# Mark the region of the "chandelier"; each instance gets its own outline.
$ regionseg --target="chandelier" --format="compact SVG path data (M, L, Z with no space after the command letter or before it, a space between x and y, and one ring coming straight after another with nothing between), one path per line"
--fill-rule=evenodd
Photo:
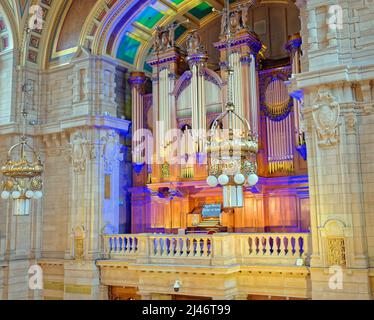
M233 71L230 65L231 31L228 27L227 44L227 61L226 63L228 75L228 101L224 112L218 116L213 123L207 145L209 175L206 181L210 187L217 187L219 184L223 189L223 208L240 208L244 206L243 197L244 187L248 184L251 188L258 183L259 179L257 175L258 136L252 132L249 122L243 117L235 112L235 107L232 96L232 77ZM226 3L227 22L230 18L229 5L229 0ZM225 124L227 127L226 131L224 128Z
M1 165L2 181L2 188L1 199L6 200L11 199L15 201L15 208L14 215L18 215L22 216L29 215L30 205L31 199L41 199L43 195L42 191L43 185L42 177L43 171L43 165L39 157L32 146L31 147L26 136L27 114L26 108L28 99L26 98L33 89L27 82L22 87L22 91L24 95L24 105L22 113L23 119L23 131L21 136L19 142L10 147L8 152L6 161ZM29 34L30 30L26 32Z

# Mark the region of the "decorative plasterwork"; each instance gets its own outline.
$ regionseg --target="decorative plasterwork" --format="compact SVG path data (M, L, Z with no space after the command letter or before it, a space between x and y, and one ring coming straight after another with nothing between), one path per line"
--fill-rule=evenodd
M81 131L77 131L71 135L71 141L69 145L68 153L73 167L74 172L78 174L82 174L86 171L87 161L95 158L94 152L94 148L86 137Z
M357 125L357 118L356 113L352 112L350 112L345 115L346 131L347 134L354 134L356 133Z
M112 174L115 163L124 160L123 154L121 153L122 147L121 143L119 141L119 135L113 130L109 130L105 136L101 138L102 148L101 155L104 162L104 170L106 174Z
M7 37L9 42L7 49L18 48L19 41L18 34L19 24L17 20L17 13L14 9L11 2L1 1L0 6L0 19L3 23L3 29L0 28L0 35L2 38ZM1 46L0 51L2 51Z
M41 48L41 44L43 36L45 32L45 23L52 5L53 0L46 0L36 1L34 0L31 4L30 8L34 8L30 13L30 17L26 16L28 19L32 19L34 16L39 18L40 14L42 17L42 29L32 29L30 39L26 47L28 51L26 57L27 61L34 63L38 63L39 55L39 51ZM28 25L28 21L26 19L25 23ZM38 7L40 9L34 9ZM28 36L25 34L26 38Z
M329 237L331 238L327 238L327 261L329 266L338 266L345 267L346 265L345 241L344 238L338 237Z
M195 17L189 12L204 2L200 0L185 1L177 3L162 0L156 1L138 1L98 0L91 12L87 13L87 17L82 30L79 42L76 46L82 46L86 47L95 55L110 55L115 56L119 47L121 40L125 34L130 37L140 42L133 65L124 61L120 61L124 65L132 69L143 69L145 61L153 44L151 40L155 32L155 26L163 27L175 21L179 21L189 19L190 23L192 27L199 28L205 26L219 16L219 12L212 12L201 18ZM151 10L152 8L158 12L161 17L153 27L141 24L141 15L147 10ZM219 2L208 0L209 6L218 10L221 10L223 6ZM178 39L178 45L180 39L184 39L188 29L186 26L186 30ZM56 42L52 35L50 41ZM57 26L63 24L63 18ZM46 55L43 59L49 59Z
M74 259L78 261L82 261L84 257L84 239L85 241L87 231L83 224L80 226L74 227L72 231L72 235L74 242L73 253Z
M44 144L45 142L46 148L46 154L49 156L59 156L64 149L68 143L68 135L64 132L60 132L62 133L56 133L44 136L43 139Z
M323 87L319 89L313 110L313 117L320 148L321 147L327 147L336 145L339 141L338 124L340 113L340 107L335 98L334 98L326 87Z

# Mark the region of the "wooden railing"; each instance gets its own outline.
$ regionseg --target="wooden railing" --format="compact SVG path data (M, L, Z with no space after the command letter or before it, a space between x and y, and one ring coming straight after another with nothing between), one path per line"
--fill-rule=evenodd
M148 234L126 235L104 235L104 253L108 259L125 260L135 261L139 263L176 264L224 265L235 264L254 265L258 264L265 265L295 265L297 259L301 258L308 264L310 252L310 233L288 233L234 234L222 234L209 235L168 235Z

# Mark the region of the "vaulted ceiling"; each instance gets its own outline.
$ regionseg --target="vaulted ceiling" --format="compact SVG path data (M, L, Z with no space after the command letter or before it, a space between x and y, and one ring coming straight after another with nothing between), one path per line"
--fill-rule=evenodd
M40 4L43 9L45 23L41 32L32 32L32 39L26 56L28 61L43 68L49 68L66 63L73 57L79 46L83 46L91 50L92 54L112 56L125 66L134 69L146 69L145 61L152 46L152 39L155 32L155 27L166 25L174 21L183 22L176 32L177 43L183 43L187 35L188 29L202 28L218 18L219 14L211 9L222 10L225 0L2 0L9 16L19 26L14 26L18 43L22 43L23 33L19 30L24 30L28 18L29 8L35 4ZM263 0L266 4L273 3L281 3L288 4L288 0Z

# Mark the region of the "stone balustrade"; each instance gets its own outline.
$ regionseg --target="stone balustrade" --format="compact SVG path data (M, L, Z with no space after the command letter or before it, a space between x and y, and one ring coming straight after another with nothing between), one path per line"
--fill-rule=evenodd
M137 263L155 264L200 265L222 266L235 264L248 265L295 265L297 260L301 257L308 265L311 248L310 233L275 233L229 234L223 233L211 235L172 235L150 234L124 235L104 235L104 253L107 259L133 261Z

